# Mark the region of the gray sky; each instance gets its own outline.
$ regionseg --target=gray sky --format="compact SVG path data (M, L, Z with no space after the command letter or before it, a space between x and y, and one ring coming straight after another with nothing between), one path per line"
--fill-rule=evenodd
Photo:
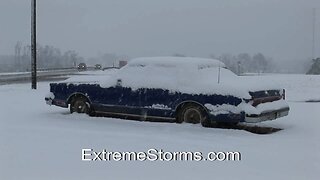
M65 50L75 50L85 57L95 56L100 53L110 53L125 54L131 57L171 55L175 53L181 53L191 56L198 56L205 57L211 54L219 54L229 52L234 54L244 52L254 53L261 52L278 60L284 60L311 57L312 23L312 7L317 8L318 14L317 19L316 54L320 57L320 0L315 0L38 0L38 40L40 44L52 45ZM13 46L17 41L21 41L25 44L30 43L30 0L0 0L0 54L13 54Z

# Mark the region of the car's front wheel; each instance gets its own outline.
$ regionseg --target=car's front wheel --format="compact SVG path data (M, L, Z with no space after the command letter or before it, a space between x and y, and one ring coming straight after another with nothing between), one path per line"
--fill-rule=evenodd
M90 104L86 98L82 97L75 97L72 101L70 105L70 112L72 113L76 112L77 113L84 113L89 114L90 112Z
M203 108L201 106L193 104L187 104L183 106L178 113L177 119L177 123L181 123L184 122L196 124L201 123L201 125L205 127L209 127L210 125L210 120L208 120L208 118L207 114Z

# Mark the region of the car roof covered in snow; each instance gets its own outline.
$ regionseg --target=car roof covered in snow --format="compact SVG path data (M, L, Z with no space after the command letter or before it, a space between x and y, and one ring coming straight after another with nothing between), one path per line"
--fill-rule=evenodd
M226 67L225 64L218 60L202 58L186 57L142 57L144 58L140 58L132 59L128 64L128 66L152 66L173 67L194 66L199 68L210 67Z
M225 67L225 65L219 61L211 59L178 57L154 57L150 58L139 58L131 60L127 65L122 68L110 78L103 81L100 86L104 88L115 86L120 79L121 81L121 87L130 87L133 91L141 88L158 89L165 89L174 92L179 92L193 94L209 94L232 95L239 97L245 97L250 98L249 92L245 90L243 91L227 83L227 79L233 79L232 82L237 81L237 76L229 70L225 68L218 68L221 67ZM221 76L221 83L217 84L219 73Z

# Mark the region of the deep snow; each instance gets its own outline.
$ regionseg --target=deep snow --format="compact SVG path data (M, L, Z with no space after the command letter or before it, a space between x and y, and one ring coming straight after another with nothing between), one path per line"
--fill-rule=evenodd
M318 179L318 172L320 168L320 126L319 115L320 103L306 103L302 101L313 99L320 99L320 76L292 75L267 75L261 76L240 77L257 85L264 83L274 83L286 88L288 100L291 110L289 116L280 119L258 124L262 126L269 126L284 129L281 131L267 135L259 135L240 130L209 128L204 128L199 125L129 121L109 118L95 117L89 117L85 115L74 114L70 115L67 109L47 106L44 101L44 97L48 92L49 88L48 83L40 83L37 91L30 90L30 84L8 85L0 86L0 97L1 101L0 110L0 179L156 179L300 179ZM147 162L81 162L81 152L82 148L92 148L96 150L106 149L116 151L146 151L151 148L163 149L167 151L200 151L204 152L213 151L240 151L243 159L239 162Z

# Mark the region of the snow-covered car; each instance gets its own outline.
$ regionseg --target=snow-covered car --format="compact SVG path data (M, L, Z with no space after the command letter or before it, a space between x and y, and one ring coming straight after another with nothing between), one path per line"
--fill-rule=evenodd
M258 82L244 82L241 78L226 68L224 64L217 60L197 58L175 57L155 57L153 58L139 58L131 60L128 64L108 77L98 76L92 82L76 82L50 83L50 94L45 98L47 104L70 108L71 113L75 112L92 114L96 113L119 117L139 119L144 120L149 119L163 121L201 123L204 127L209 126L213 123L220 123L258 122L276 119L288 115L289 107L285 100L285 90L277 87L268 86L262 83L256 84Z

